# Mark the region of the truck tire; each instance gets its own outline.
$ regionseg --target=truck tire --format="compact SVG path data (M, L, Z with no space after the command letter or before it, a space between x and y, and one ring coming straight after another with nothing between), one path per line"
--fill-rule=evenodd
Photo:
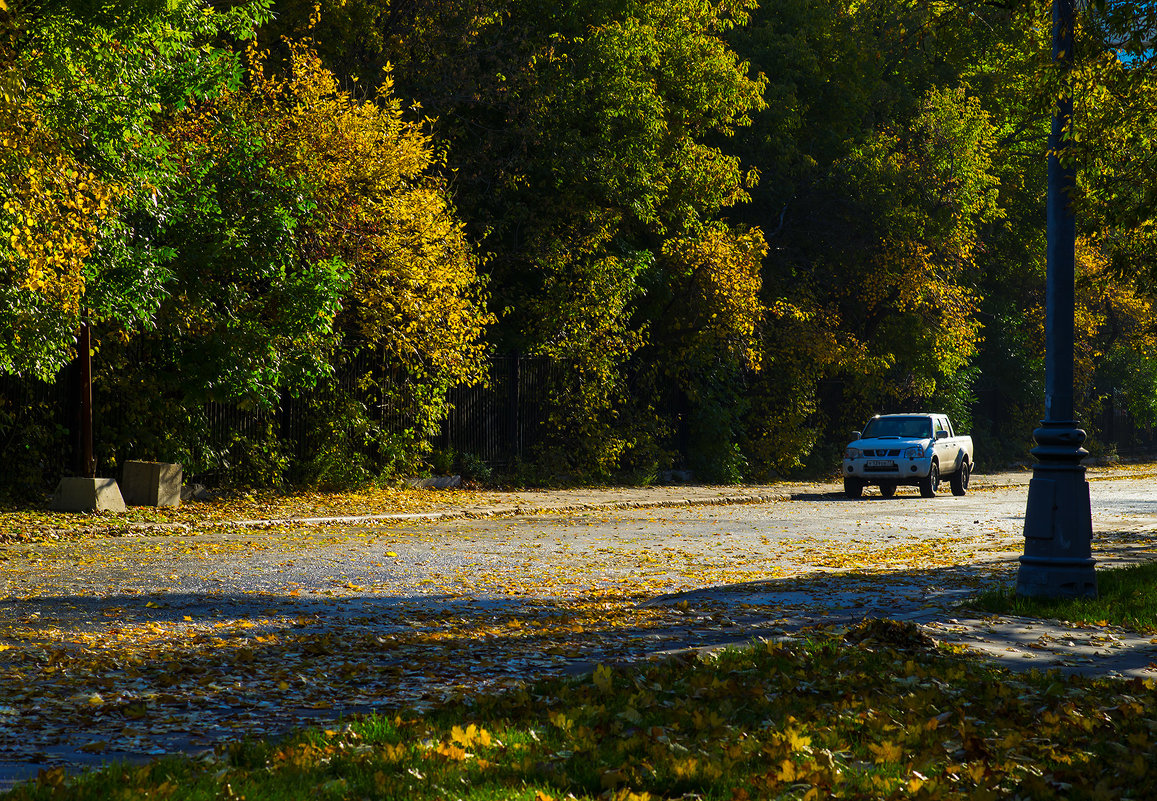
M956 496L962 496L966 494L969 485L971 468L969 461L965 458L962 462L958 470L950 476L950 482L952 494Z
M934 497L939 485L939 469L937 460L933 460L930 471L928 476L920 479L919 486L921 496L927 498Z
M897 488L897 484L890 482L880 482L879 487L880 493L883 498L891 498L895 495Z
M844 492L846 497L851 498L860 498L865 484L860 479L852 478L844 478Z

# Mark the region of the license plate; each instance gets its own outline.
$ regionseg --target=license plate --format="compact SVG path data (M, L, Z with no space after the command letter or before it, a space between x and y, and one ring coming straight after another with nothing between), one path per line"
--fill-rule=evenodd
M889 469L894 467L894 463L889 461L870 460L866 462L866 468L871 469Z

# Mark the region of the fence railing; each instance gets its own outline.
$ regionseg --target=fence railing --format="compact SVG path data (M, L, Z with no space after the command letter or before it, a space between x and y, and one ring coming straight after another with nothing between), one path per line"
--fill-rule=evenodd
M234 404L209 402L189 417L197 419L195 436L199 450L218 463L207 467L205 477L213 482L228 481L235 466L229 452L240 441L258 442L273 437L290 463L307 461L316 438L317 406L337 393L364 405L368 416L385 432L400 436L414 430L418 412L399 376L393 379L371 355L362 355L339 368L327 384L295 396L284 394L278 409L242 408ZM542 441L552 384L562 376L563 366L550 358L503 354L490 358L487 381L482 385L452 387L447 398L450 410L429 442L436 448L467 454L493 468L502 469L529 457L534 447ZM71 471L76 463L77 391L69 369L51 383L0 376L0 489L21 479L3 468L16 449L37 448L45 482ZM100 444L103 426L98 418L95 427L98 453L107 450L109 443ZM27 439L30 420L40 427L34 442ZM375 380L365 385L360 379L371 374Z
M551 388L561 376L561 366L553 360L541 357L501 356L491 358L489 383L471 387L460 386L451 390L449 397L451 411L442 424L442 430L434 444L444 449L471 454L492 467L502 468L529 456L531 448L540 443L548 413L548 399Z
M449 412L430 441L435 448L469 455L494 469L504 469L521 460L528 460L549 435L547 419L554 406L552 393L565 377L565 365L546 357L503 355L490 358L488 381L483 385L454 387L448 394ZM278 410L243 409L231 404L207 403L197 416L204 427L195 433L210 454L221 454L220 465L208 469L220 481L230 479L229 448L238 441L275 437L291 462L307 462L316 439L315 413L317 400L337 388L366 405L367 412L384 431L400 434L415 427L416 412L404 387L394 386L370 356L364 356L338 370L329 385L298 397L284 396ZM43 481L53 482L76 464L77 390L71 370L65 370L51 384L0 375L0 491L22 479L14 472L29 469L25 452L37 452L33 468L43 473ZM1096 420L1087 421L1100 442L1126 458L1157 453L1157 431L1139 426L1125 410L1107 404ZM999 397L994 392L978 392L977 412L1000 419ZM357 378L373 373L378 383L363 387ZM101 437L101 424L97 421L97 438Z

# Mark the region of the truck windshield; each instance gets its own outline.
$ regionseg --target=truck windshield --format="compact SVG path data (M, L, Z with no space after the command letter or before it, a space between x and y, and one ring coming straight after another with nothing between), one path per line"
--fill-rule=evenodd
M867 423L862 433L864 439L884 437L923 438L931 438L932 434L931 420L927 417L887 417L885 418L874 418Z

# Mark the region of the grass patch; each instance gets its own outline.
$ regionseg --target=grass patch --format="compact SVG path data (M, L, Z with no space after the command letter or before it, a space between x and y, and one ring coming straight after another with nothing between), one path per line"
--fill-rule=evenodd
M361 719L278 742L252 742L222 750L213 760L167 759L141 767L112 766L74 779L57 770L12 791L10 799L397 799L523 800L692 798L737 801L754 798L997 798L1157 798L1157 752L1150 713L1157 705L1154 682L1094 680L1043 673L1013 674L959 651L933 647L917 626L871 620L845 634L818 629L806 641L655 662L628 669L599 668L589 677L541 682L516 691L442 706L431 712Z
M1012 588L988 591L969 603L971 607L987 612L1101 625L1113 625L1141 632L1157 632L1157 564L1151 563L1097 571L1098 597L1094 599L1035 599L1018 597Z

